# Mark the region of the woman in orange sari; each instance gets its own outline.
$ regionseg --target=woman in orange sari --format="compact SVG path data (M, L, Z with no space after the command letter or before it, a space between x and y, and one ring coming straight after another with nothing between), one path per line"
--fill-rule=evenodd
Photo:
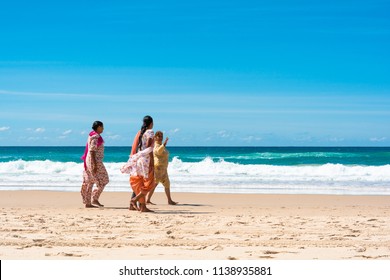
M130 202L130 210L138 210L141 212L154 212L146 207L145 198L146 194L154 187L154 165L153 150L154 144L153 119L149 116L145 116L143 120L143 124L140 130L135 137L133 142L131 156L128 163L121 169L123 173L130 173L130 184L135 195Z

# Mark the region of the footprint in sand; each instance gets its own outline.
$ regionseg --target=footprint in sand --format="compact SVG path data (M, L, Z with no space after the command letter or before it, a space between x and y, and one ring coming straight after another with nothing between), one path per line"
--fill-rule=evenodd
M62 252L57 254L58 256L71 257L79 257L88 256L85 254L80 254L70 253Z
M264 254L269 255L279 254L279 252L275 251L270 251L266 250L268 251L263 252Z
M192 250L203 250L207 248L209 246L203 246L195 248Z
M222 251L224 248L221 246L219 245L215 247L211 250L216 251Z
M273 257L271 256L259 256L259 258L264 259L273 259Z
M366 251L366 248L364 247L359 247L361 248L357 248L356 251L357 252L361 253Z
M41 242L45 241L45 239L33 239L33 242Z

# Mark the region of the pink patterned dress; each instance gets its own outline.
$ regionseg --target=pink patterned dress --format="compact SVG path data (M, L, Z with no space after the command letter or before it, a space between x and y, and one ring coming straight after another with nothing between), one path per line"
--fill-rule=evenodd
M81 189L81 193L82 199L84 204L91 204L91 199L98 201L101 194L108 183L109 179L108 174L105 167L103 163L104 153L104 142L101 136L97 133L93 131L89 135L85 155L83 156L85 169L83 173L83 181ZM92 171L94 166L92 159L92 153L90 152L95 152L96 172L94 175ZM94 184L96 184L96 188L92 189Z

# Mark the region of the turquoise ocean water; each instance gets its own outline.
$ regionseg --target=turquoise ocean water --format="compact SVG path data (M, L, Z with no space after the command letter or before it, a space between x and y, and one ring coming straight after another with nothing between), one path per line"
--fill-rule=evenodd
M173 191L188 192L251 193L348 194L390 195L390 147L370 147L168 147L170 154L169 172ZM46 190L79 191L82 179L82 162L80 158L84 151L84 147L0 147L0 190L26 190L33 189ZM130 147L105 147L105 164L110 176L110 182L105 191L129 191L128 175L120 173L119 169L128 159Z

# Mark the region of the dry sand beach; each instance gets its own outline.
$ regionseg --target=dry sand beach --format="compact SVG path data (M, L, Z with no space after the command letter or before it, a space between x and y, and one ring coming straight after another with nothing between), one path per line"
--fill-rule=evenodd
M327 260L350 259L390 259L390 196L271 195L175 193L173 198L181 203L176 206L167 206L164 193L156 193L154 199L155 205L151 207L156 213L145 213L131 212L127 210L130 193L104 192L100 201L105 204L105 208L95 209L84 209L78 192L25 191L0 191L0 213L0 259L16 259L111 259L115 260L128 259L175 259L198 260L211 259L226 260L230 259L245 260L273 259L286 260L290 259L301 260L323 259Z

